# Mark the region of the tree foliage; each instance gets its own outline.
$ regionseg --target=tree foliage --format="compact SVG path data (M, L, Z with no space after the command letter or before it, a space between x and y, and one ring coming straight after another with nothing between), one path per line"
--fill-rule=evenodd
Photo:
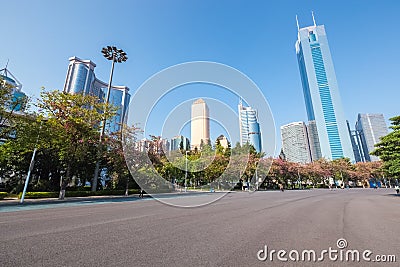
M379 157L383 162L382 168L389 176L398 178L400 175L400 116L395 116L397 117L390 118L392 126L390 127L393 131L387 135L381 138L381 141L375 145L376 148L371 154Z
M44 188L48 190L57 190L61 184L63 188L74 181L83 183L90 180L93 175L99 145L104 154L106 150L105 142L99 144L99 128L103 119L112 117L115 111L111 106L100 103L97 97L79 94L73 95L55 91L48 92L43 91L37 105L39 111L35 113L26 113L17 117L18 121L14 126L15 138L8 138L0 148L0 175L6 180L8 191L20 191L28 170L31 157L34 149L37 148L34 168L32 172L31 189L38 188Z

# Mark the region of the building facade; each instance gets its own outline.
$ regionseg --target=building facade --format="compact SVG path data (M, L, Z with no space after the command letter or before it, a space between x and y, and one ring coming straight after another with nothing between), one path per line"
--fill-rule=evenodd
M74 94L80 93L86 95L93 95L98 97L100 101L105 101L109 84L96 78L94 71L96 64L89 60L83 60L77 57L70 57L69 62L68 69L63 91L67 93ZM130 98L129 88L125 86L112 86L110 93L109 103L116 107L117 111L115 116L106 122L106 132L111 133L120 131L121 125L127 121L127 117Z
M350 158L354 162L354 156L343 110L334 68L327 37L324 25L316 25L314 19L314 25L303 28L298 28L298 38L295 45L299 68L305 102L308 117L308 121L315 123L315 131L314 135L318 137L321 154L320 156L331 160L344 157Z
M191 148L194 149L197 147L197 149L201 149L203 144L210 144L210 131L209 114L209 110L207 105L203 99L199 99L194 101L192 105L191 116Z
M282 149L284 154L287 161L301 163L309 163L312 161L307 128L304 122L294 122L280 127L281 129Z
M240 101L238 108L239 119L240 139L240 143L242 146L246 144L251 144L259 154L262 151L261 134L260 128L258 120L257 110L251 107L247 107L243 106L242 102Z
M388 134L388 128L385 121L383 114L358 114L357 121L355 125L355 131L357 134L357 140L358 146L361 156L361 161L378 161L379 158L370 154L375 148L375 144L380 143L380 138Z

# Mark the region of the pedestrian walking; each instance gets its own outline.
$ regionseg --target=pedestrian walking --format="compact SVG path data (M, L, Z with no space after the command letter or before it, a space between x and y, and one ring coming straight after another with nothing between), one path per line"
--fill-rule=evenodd
M279 184L279 189L283 192L284 192L284 188L283 184Z
M399 194L400 189L399 185L396 185L395 188L397 194Z
M140 189L140 191L139 198L143 198L144 194L144 190L142 189Z

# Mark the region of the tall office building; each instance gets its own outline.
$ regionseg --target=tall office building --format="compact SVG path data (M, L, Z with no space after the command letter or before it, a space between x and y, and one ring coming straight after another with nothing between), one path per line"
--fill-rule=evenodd
M261 133L259 124L258 119L257 110L251 107L244 107L241 100L238 106L239 121L240 135L240 143L243 147L246 143L253 145L256 151L260 153L262 149L261 137Z
M199 99L194 101L192 105L191 116L191 145L192 149L201 149L201 146L205 144L210 144L210 133L209 114L209 110L207 105L203 99Z
M346 121L348 129L349 134L351 139L351 142L355 159L356 162L359 162L366 161L362 159L363 156L360 150L359 143L359 132L355 130L352 130L350 127L349 121Z
M287 161L301 163L311 163L311 153L308 138L307 128L304 122L294 122L289 124L282 126L281 127L282 149Z
M1 69L0 72L0 77L2 78L4 83L10 86L11 92L11 100L7 108L14 111L15 112L20 112L24 111L25 108L23 99L27 96L26 95L22 90L22 85L14 75L5 67L5 68Z
M298 38L295 45L307 113L308 121L315 123L314 136L318 136L319 144L322 157L329 159L335 159L343 157L349 158L354 162L354 156L348 132L346 126L346 122L341 102L333 64L324 25L316 25L315 20L313 15L314 25L303 28L298 27Z
M380 142L380 138L388 134L388 130L383 114L358 114L358 118L355 127L357 133L359 137L358 140L358 146L361 152L362 157L362 161L376 161L380 158L369 154L375 149L374 145Z
M318 159L322 158L321 148L320 144L315 120L313 121L309 121L307 126L308 142L309 140L310 152L312 161L318 160Z
M67 93L74 94L81 93L85 95L87 94L99 97L100 101L105 101L109 84L96 78L94 71L96 64L89 60L83 60L77 57L70 57L69 62L68 69L63 91ZM106 122L106 131L110 133L120 131L121 125L127 121L126 117L130 99L129 88L125 86L112 86L111 88L109 101L113 106L117 107L117 114Z

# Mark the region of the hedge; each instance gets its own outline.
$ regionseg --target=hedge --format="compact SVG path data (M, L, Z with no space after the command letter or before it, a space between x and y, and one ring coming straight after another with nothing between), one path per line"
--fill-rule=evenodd
M0 200L3 199L8 196L8 193L6 192L0 192Z
M26 192L25 197L26 199L30 199L47 198L58 198L59 196L59 192ZM22 191L18 196L19 199L21 199L22 195Z
M65 195L65 197L81 197L96 196L119 195L125 195L125 190L102 190L93 192L91 191L68 191L68 189L67 188ZM27 192L25 196L26 199L49 198L58 198L59 196L59 192ZM156 190L148 190L153 193L167 193L172 191L169 189L160 189ZM140 189L129 189L127 194L139 194ZM18 196L19 200L22 196L21 192ZM0 194L0 198L1 200L1 196Z
M65 196L68 197L80 197L95 196L116 195L123 195L125 194L125 190L104 190L92 192L93 191L68 191L68 189L67 188ZM26 199L49 198L58 198L59 196L59 192L28 192L24 195ZM130 194L138 194L140 190L136 189L129 189L128 192ZM19 200L22 196L21 192L18 196ZM1 200L1 196L0 194L0 198Z

